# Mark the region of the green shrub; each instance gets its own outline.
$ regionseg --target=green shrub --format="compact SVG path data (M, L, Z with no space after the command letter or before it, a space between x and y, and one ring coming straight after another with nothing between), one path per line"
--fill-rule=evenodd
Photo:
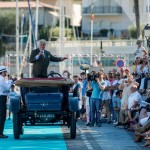
M49 34L51 35L51 40L57 40L55 39L59 38L59 27L54 27L56 28L52 28L49 30ZM65 31L65 36L66 38L71 40L73 37L73 30L68 28L66 28Z
M100 31L100 36L103 37L107 37L108 31L107 29L103 29L101 30Z
M49 27L44 27L40 29L39 30L39 39L45 39L47 42L49 38Z

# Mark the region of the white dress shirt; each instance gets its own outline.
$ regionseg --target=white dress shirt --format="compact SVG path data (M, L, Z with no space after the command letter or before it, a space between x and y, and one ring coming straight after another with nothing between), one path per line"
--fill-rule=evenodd
M0 95L6 95L7 96L10 90L12 84L11 80L7 80L9 81L7 83L5 79L1 74L0 76Z
M102 100L106 100L111 99L110 91L104 91L102 96ZM105 80L106 84L105 86L107 87L111 86L111 84L109 80Z
M45 55L44 50L40 50L40 51L43 55L45 58ZM36 55L35 58L37 60L40 58L39 55Z

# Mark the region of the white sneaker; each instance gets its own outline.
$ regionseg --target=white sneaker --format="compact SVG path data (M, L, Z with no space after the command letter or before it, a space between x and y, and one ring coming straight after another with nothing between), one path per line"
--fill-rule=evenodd
M114 126L118 124L118 121L117 121L113 123Z
M113 123L118 122L115 120L113 120Z

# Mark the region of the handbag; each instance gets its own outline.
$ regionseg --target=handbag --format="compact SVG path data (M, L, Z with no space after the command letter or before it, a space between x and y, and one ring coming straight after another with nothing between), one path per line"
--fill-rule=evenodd
M84 106L83 104L81 110L80 108L80 113L83 114L86 112L86 108L85 110Z
M90 89L92 90L88 90L86 93L86 96L89 97L91 97L93 89Z

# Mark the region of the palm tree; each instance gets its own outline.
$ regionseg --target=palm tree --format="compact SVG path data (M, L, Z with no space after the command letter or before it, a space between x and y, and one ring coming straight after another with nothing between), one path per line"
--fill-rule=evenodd
M135 14L136 23L136 27L137 31L136 29L137 33L137 38L139 38L141 34L140 27L140 19L139 6L139 0L134 0L134 4Z

